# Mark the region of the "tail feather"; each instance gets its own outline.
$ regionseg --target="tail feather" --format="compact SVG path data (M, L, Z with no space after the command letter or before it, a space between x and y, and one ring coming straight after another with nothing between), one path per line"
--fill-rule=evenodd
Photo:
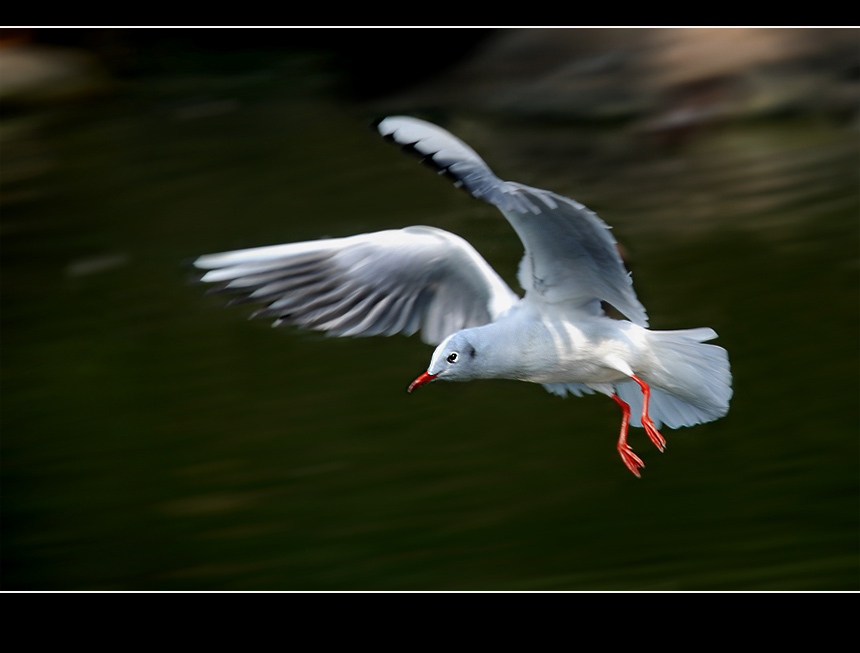
M716 333L708 328L674 331L652 331L648 333L655 360L646 370L636 372L651 388L649 414L658 429L663 424L674 428L712 421L724 416L728 411L730 399L732 395L730 366L726 350L719 346L703 343L716 337ZM633 380L615 384L616 394L631 407L630 424L641 428L642 391Z

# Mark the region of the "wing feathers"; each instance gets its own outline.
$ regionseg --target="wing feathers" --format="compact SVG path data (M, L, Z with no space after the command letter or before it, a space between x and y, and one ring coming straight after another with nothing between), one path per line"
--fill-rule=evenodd
M263 303L251 316L275 317L275 325L290 324L343 336L391 335L395 333L412 334L420 329L425 342L436 344L458 329L489 323L520 300L472 247L461 238L442 230L429 227L410 227L349 237L259 248L202 256L193 265L207 271L200 280L214 284L217 291L237 294L231 303Z
M520 300L468 243L451 233L429 227L407 228L348 237L279 245L201 256L193 265L206 271L201 280L214 285L216 291L236 294L234 301L264 304L253 315L275 317L275 324L293 324L339 335L410 334L420 329L425 342L436 344L457 330L493 321ZM547 191L499 179L473 149L443 129L418 119L394 116L380 121L377 126L382 135L416 154L474 196L499 207L526 247L519 277L530 301L569 305L577 310L596 310L600 300L608 302L637 324L647 326L647 314L637 298L607 226L593 213L575 201Z
M431 123L404 116L393 116L379 121L377 128L383 136L420 155L422 160L455 180L456 184L474 196L498 207L514 228L524 245L525 257L521 266L520 281L529 300L555 304L566 304L577 310L599 306L598 300L610 303L634 323L647 327L647 313L637 298L608 226L582 204L551 192L499 179L475 151L450 133Z

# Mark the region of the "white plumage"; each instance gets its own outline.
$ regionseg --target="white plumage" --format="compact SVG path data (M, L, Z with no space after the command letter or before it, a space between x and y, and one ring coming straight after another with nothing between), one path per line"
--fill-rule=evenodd
M293 324L342 336L410 334L420 331L424 342L437 345L427 371L410 385L409 391L434 379L457 380L508 378L540 383L558 395L598 392L611 396L622 408L623 419L617 447L626 466L637 476L643 464L626 443L628 423L644 427L652 442L662 450L666 442L657 430L661 424L674 428L710 421L725 415L732 392L727 351L704 342L717 336L711 328L650 332L645 309L638 300L607 225L580 203L548 191L498 179L472 148L436 125L401 115L378 122L380 134L422 156L424 160L474 196L497 206L524 243L525 253L517 276L526 296L519 298L469 243L458 236L435 227L417 226L347 237L265 247L201 256L193 264L207 271L201 279L246 301L265 305L253 314L274 317L274 324ZM614 320L603 314L602 301L611 305L628 319Z

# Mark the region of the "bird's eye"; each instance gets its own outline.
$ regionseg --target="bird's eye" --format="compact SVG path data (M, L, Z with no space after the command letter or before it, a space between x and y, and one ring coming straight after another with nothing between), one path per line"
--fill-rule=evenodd
M456 363L458 359L458 354L457 352L453 352L448 355L447 360L450 363Z

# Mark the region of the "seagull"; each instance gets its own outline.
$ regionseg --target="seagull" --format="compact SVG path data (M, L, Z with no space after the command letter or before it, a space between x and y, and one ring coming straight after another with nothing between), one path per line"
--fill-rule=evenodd
M555 193L498 178L474 150L442 127L413 117L391 116L374 123L380 135L416 155L471 195L497 207L522 241L525 251L517 276L525 295L517 295L470 244L455 234L430 226L415 226L350 236L253 248L199 256L193 266L206 271L200 279L220 290L238 295L232 300L263 305L251 315L274 318L273 326L294 325L339 336L411 335L419 331L423 342L436 346L427 369L408 386L409 392L435 380L513 379L540 384L557 396L603 393L619 405L623 414L616 448L625 466L638 477L644 464L627 443L628 426L642 427L650 440L662 453L666 443L658 428L675 428L713 421L727 414L732 391L727 350L707 342L718 336L710 327L667 331L649 330L647 313L637 296L609 228L597 215L578 202ZM626 319L611 317L604 312L607 303Z

